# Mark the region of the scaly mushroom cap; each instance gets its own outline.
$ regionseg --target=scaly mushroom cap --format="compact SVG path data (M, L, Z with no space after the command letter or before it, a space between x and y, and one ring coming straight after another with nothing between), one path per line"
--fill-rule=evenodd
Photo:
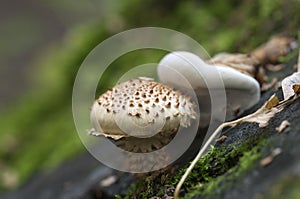
M175 91L171 88L163 84L156 82L149 78L139 78L117 84L114 88L110 89L99 97L93 104L90 117L95 130L89 133L96 136L101 135L112 138L115 140L126 137L130 137L145 138L150 137L158 133L162 134L167 133L175 133L180 125L186 127L190 125L191 119L195 118L196 114L194 110L194 104L190 101L190 97L183 95L178 91Z

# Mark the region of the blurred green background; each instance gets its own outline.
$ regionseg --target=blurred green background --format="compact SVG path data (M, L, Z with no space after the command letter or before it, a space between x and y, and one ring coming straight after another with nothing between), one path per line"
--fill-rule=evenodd
M5 1L1 0L0 15L0 75L0 191L16 188L37 172L50 170L58 166L63 161L80 154L85 150L77 135L72 116L71 103L72 88L76 73L81 63L90 50L102 41L111 36L127 29L146 26L155 26L174 29L190 36L199 42L212 55L221 51L234 52L247 52L267 40L271 35L283 33L295 36L299 30L300 18L300 0L246 0L242 1L234 0L227 1L219 0L205 1L197 0L125 0L121 1L111 0L102 1L90 0L86 1L80 0L75 2L70 0L49 0ZM117 78L133 66L150 62L158 62L162 55L148 50L140 52L134 52L117 60L101 79L102 83L98 94L114 84Z

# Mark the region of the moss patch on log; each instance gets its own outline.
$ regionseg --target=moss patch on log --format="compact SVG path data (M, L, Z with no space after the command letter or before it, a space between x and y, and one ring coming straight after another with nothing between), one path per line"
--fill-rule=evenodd
M234 183L242 177L244 173L253 167L264 154L264 152L261 152L261 148L266 145L266 139L262 138L254 138L242 143L235 144L231 144L225 147L211 147L210 151L200 159L184 184L180 194L186 198L192 198L196 196L200 196L212 198L213 197L217 197L221 191ZM163 173L157 176L151 176L140 180L132 185L130 189L125 196L119 196L117 197L126 199L133 198L149 198L155 196L161 197L165 194L168 187L175 187L178 182L185 171L188 165L184 166L186 167L180 169L176 174L171 174Z

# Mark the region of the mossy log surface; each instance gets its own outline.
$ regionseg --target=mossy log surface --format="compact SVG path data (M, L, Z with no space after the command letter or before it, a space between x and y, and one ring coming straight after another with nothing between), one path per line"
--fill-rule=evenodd
M266 41L273 35L281 33L295 36L299 30L300 18L300 0L271 1L267 0L224 1L214 0L205 2L192 0L185 1L181 0L144 0L142 4L137 0L122 1L105 17L76 27L65 35L63 40L59 40L33 59L34 72L30 75L34 86L27 92L21 89L24 95L10 106L0 110L0 198L8 199L23 198L38 198L42 199L65 198L115 198L116 194L123 198L148 198L155 196L171 195L178 180L201 145L201 136L198 136L183 158L177 162L182 170L173 174L163 173L159 176L152 176L138 182L129 174L120 173L102 165L87 153L77 134L72 116L72 90L76 73L87 54L98 44L113 35L132 28L154 26L173 29L188 35L197 41L212 55L221 52L234 52L247 53ZM298 131L299 99L273 118L268 127L261 129L255 124L244 124L231 129L226 129L222 132L229 137L226 141L216 146L211 152L201 159L183 188L182 196L192 198L299 198L299 158ZM98 95L116 83L123 74L134 66L149 63L158 63L165 52L148 49L131 52L119 58L109 68L101 78L96 95ZM13 32L23 33L19 39L24 38L27 44L32 45L26 34L30 34L30 24L22 25L26 17L13 17L5 22L14 21ZM285 64L288 66L278 72L268 74L270 81L274 75L279 80L293 72L293 66L296 62L296 57ZM260 166L259 161L270 154L274 148L281 148L282 152L267 168ZM284 119L288 119L291 124L289 132L279 133L274 130ZM17 50L16 46L4 45L14 39L4 39L3 55L11 56ZM254 112L276 91L272 89L263 93L259 104L251 109L248 113ZM117 181L107 188L100 187L99 182L112 175L116 176ZM66 15L64 7L72 8L65 2L61 5L56 3L52 4ZM30 50L27 45L16 45L28 54ZM22 68L30 59L26 58L14 60L22 63ZM12 85L4 84L9 91L20 90ZM44 39L43 30L36 28ZM11 34L9 38L13 38L16 34ZM19 86L19 80L14 85ZM277 93L281 96L280 89Z
M257 123L245 123L223 131L223 135L228 137L224 142L216 145L204 156L200 160L184 185L180 195L186 198L231 198L295 198L300 197L298 188L300 183L300 143L300 98L272 118L266 128L259 128ZM117 198L150 198L154 196L165 198L172 195L176 184L191 160L199 148L199 142L202 138L197 138L184 157L176 162L183 167L173 174L165 172L155 176L150 176L136 181L131 174L121 173L101 165L86 152L72 161L66 162L50 173L37 175L21 188L3 197L3 199L20 198L39 198L43 199L52 198L115 198L118 194ZM286 63L284 69L275 73L270 73L269 77L273 76L281 79L293 72L293 67L296 62L296 57ZM260 102L247 113L253 112L258 108L274 93L282 99L281 90L276 91L272 88L262 94ZM282 152L267 166L261 166L260 161L271 154L275 148L280 148ZM108 187L101 187L98 183L112 175L117 177L117 181ZM280 133L275 130L285 119L291 122L288 130Z

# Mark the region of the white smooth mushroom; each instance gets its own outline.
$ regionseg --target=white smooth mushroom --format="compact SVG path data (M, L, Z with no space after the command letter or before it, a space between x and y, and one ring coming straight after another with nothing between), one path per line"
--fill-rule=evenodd
M195 91L198 97L201 118L200 125L206 125L210 117L210 109L206 108L210 106L210 97L208 89L212 89L217 90L225 88L227 103L225 106L220 103L220 111L224 111L226 107L226 119L229 120L235 118L258 102L260 97L260 86L257 80L249 75L250 68L246 67L251 65L248 63L244 64L242 72L238 71L238 70L223 64L221 62L214 65L206 63L199 57L193 53L182 51L178 51L167 54L160 62L157 69L159 78L163 83L181 88L184 87L181 81L182 80L182 76L187 79ZM209 79L212 80L218 76L218 74L223 83L221 84L216 82L208 86L205 81ZM220 59L222 57L218 57L216 60ZM242 65L235 64L240 67Z
M165 139L170 140L173 138L170 136L178 130L179 126L187 127L191 125L191 120L196 118L196 114L194 110L195 106L190 100L190 97L183 95L178 91L175 91L171 88L163 84L156 82L149 78L138 78L121 83L110 89L99 97L93 104L90 115L94 130L90 131L90 134L97 136L102 135L117 140L124 138L123 140L129 138L135 138L133 140L141 138L149 138L157 134L158 137L154 139L156 143L146 142L141 142L140 147L148 149L141 149L143 151L149 151L155 144L154 148L159 148L159 142L166 143ZM136 151L140 149L128 149L131 146L127 146L127 150Z

